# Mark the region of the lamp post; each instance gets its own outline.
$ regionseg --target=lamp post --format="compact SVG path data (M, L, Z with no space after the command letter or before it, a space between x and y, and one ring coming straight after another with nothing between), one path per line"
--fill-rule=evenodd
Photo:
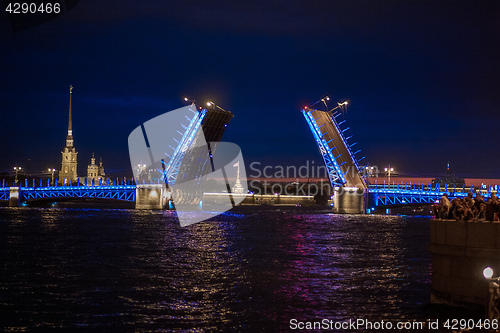
M378 173L377 169L372 166L371 167L367 166L365 168L365 176L368 177L374 177L378 176L377 173Z
M330 110L329 111L333 116L333 111L335 111L337 109L342 109L342 108L347 106L348 105L348 101L345 101L341 103L337 102L337 106ZM326 105L325 101L323 100L322 100L325 104ZM329 99L328 96L327 98Z
M341 109L347 106L348 105L348 101L345 101L341 103L337 102L337 106L332 109L328 110L328 106L327 102L330 101L330 97L328 96L326 96L321 99L315 102L305 106L304 109L309 109L307 108L312 107L315 105L319 103L323 103L324 104L326 109L324 110L326 111L333 114L333 110L334 111L337 109Z
M18 182L18 172L20 172L22 168L20 167L14 167L15 175L15 184L19 183Z
M391 184L390 182L391 174L392 172L393 174L394 168L390 167L390 163L389 166L385 168L385 172L388 174L388 178L389 188Z
M187 97L184 97L184 101L188 103L194 104L195 102L195 100L193 100Z
M51 172L51 184L53 187L54 183L54 172L57 170L54 168L50 168L49 167L48 172Z
M490 321L496 319L497 321L500 320L500 311L499 307L500 303L500 277L493 277L494 272L491 267L486 267L483 271L483 275L488 281L488 295L487 314Z
M208 101L207 103L207 107L217 108L221 110L221 111L228 112L222 108L214 103L213 101Z

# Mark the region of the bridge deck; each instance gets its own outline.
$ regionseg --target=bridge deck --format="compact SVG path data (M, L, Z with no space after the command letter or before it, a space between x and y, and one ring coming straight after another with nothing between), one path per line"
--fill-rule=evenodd
M396 185L391 186L381 185L370 185L368 191L370 207L387 206L398 206L410 204L429 204L437 202L446 193L450 199L457 198L464 198L470 193L475 193L480 192L485 198L489 198L492 194L496 194L498 190L498 186L486 188L474 189L472 186L470 189L465 187L440 190L439 186L433 188L432 186L426 186L422 184L409 184L401 185Z
M446 193L450 199L466 197L470 192L475 193L480 192L485 198L489 198L493 194L497 194L500 187L496 186L478 189L470 188L457 188L440 190L440 188L418 184L402 185L398 184L393 186L381 185L369 185L368 191L369 201L369 207L388 206L398 206L410 204L429 204L434 203ZM50 199L53 198L96 198L111 199L129 201L135 201L136 197L136 185L115 186L74 186L42 187L21 187L21 202ZM0 200L9 200L10 194L10 187L0 188Z
M127 201L135 201L136 189L136 185L125 185L121 186L67 186L45 187L20 187L21 202L40 200L54 198L96 198L111 199ZM0 188L0 200L9 200L10 194L10 188Z
M343 133L348 128L341 130L339 125L329 112L306 108L302 112L306 120L315 139L328 171L329 176L332 186L344 186L351 187L366 188L366 183L359 171L359 167L356 159Z

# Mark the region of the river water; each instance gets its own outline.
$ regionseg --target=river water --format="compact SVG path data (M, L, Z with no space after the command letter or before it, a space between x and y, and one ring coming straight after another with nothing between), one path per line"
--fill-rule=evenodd
M76 329L117 332L148 331L163 332L176 331L277 332L291 330L290 320L317 321L325 318L335 321L363 318L369 320L424 320L430 317L446 316L441 308L430 306L431 261L427 249L429 238L429 217L369 215L334 215L325 210L304 210L298 207L285 208L269 207L242 207L204 222L181 229L173 212L76 208L22 208L0 208L0 329L7 331L21 331L53 329L64 332Z

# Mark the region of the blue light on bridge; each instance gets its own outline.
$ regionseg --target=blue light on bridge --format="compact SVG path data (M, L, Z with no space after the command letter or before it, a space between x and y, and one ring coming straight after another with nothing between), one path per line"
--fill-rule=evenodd
M404 187L381 187L374 185L370 185L368 192L376 206L402 205L413 204L432 204L439 200L444 194L448 195L450 199L455 198L461 198L466 197L469 193L461 192L440 191L429 187L427 190L423 187L410 186L409 190ZM483 196L488 197L492 194L488 193Z
M186 148L190 146L195 137L202 122L207 113L207 109L203 109L198 111L192 119L189 119L190 123L187 128L178 144L173 153L169 161L166 165L164 171L162 171L164 180L167 184L175 184L178 172L181 164L184 157Z
M332 185L336 184L341 186L347 183L346 182L344 175L341 171L339 166L328 145L325 139L323 138L324 134L322 134L313 116L312 115L311 111L301 110L312 132L314 137L320 148L320 151L323 158L328 169L329 178Z
M122 186L114 185L112 186L56 186L36 188L30 187L20 187L21 199L23 204L28 200L32 201L42 199L66 197L67 198L90 198L111 199L127 201L135 201L136 185L126 185ZM0 191L0 200L8 200L10 196L10 188L2 188Z

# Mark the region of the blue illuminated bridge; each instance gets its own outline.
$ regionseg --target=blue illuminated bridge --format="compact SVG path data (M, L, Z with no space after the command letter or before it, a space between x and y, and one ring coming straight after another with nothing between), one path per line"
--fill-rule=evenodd
M184 176L190 171L181 168L187 150L192 147L194 141L203 139L208 142L213 141L207 150L211 157L217 146L214 142L221 142L223 133L234 114L212 104L212 108L200 109L193 105L179 109L181 116L173 119L162 115L145 124L149 126L161 124L167 120L169 131L159 131L166 136L160 138L164 145L173 151L164 154L169 158L167 163L163 161L167 158L163 155L159 157L157 163L161 162L161 168L148 175L155 179L148 183L131 184L119 183L118 179L112 184L108 178L107 184L101 180L99 185L87 186L87 180L77 179L76 184L70 181L70 186L41 186L35 186L35 180L28 185L28 180L17 186L7 187L4 180L0 189L0 201L8 201L10 206L18 206L38 202L52 202L87 199L135 202L138 209L161 209L170 206L167 195L166 184L173 185L180 173ZM140 161L146 161L148 157L152 158L156 150L152 149L143 137L131 143L137 145L143 143L144 147L140 146L140 151L148 156L135 156L131 161L134 166ZM151 165L145 169L154 169L155 162L151 160ZM142 136L144 130L139 126L138 130ZM135 179L140 178L141 174L137 174ZM206 163L201 167L206 167Z
M342 103L337 107L329 111L322 111L308 107L303 109L302 113L312 133L317 146L327 168L329 180L334 192L334 213L371 213L378 207L385 208L413 205L428 205L436 202L446 193L450 199L466 197L469 192L475 193L480 192L487 198L498 192L499 186L475 188L453 188L434 186L427 184L415 184L375 185L369 184L362 171L367 167L358 163L364 158L356 158L360 151L354 148L356 144L348 134L349 127L342 127L345 121L337 121L341 113L334 111L346 103ZM9 201L9 206L16 206L39 202L50 202L87 199L115 200L136 203L136 208L150 209L154 207L160 209L166 206L160 201L152 206L148 200L152 198L162 198L165 185L159 178L154 184L141 184L137 185L115 182L116 186L109 183L96 186L36 186L34 180L31 188L25 180L21 187L0 186L0 201ZM232 115L229 111L203 110L195 113L191 118L186 117L188 125L179 124L178 134L182 135L177 148L190 145L195 136L190 129L204 126L205 134L209 133L213 141L219 141ZM169 177L169 183L174 183L171 178L177 175L179 168L168 164L162 172ZM182 153L178 156L174 154L173 159L176 163L183 158ZM172 147L175 152L183 150ZM144 205L140 200L149 202Z
M412 205L418 206L432 204L438 201L444 194L448 194L450 199L466 197L469 192L475 193L480 191L487 199L493 193L498 193L499 186L492 186L484 188L476 188L455 187L451 188L445 187L440 189L439 185L433 186L429 184L399 184L390 186L384 185L369 185L367 192L368 199L366 212L371 213L377 208L387 208ZM50 202L85 199L85 198L98 199L108 199L122 201L135 202L137 185L109 185L107 186L63 186L41 187L0 187L0 200L9 201L11 194L20 195L19 201L21 205L39 202ZM162 186L154 184L146 184L142 186Z
M383 185L369 185L367 190L368 194L368 205L367 212L370 213L377 207L390 207L414 205L418 206L422 205L436 203L446 193L450 200L456 198L464 198L470 193L481 193L485 198L489 198L493 193L496 194L499 188L497 185L493 186L483 187L475 189L472 185L469 189L464 186L458 188L445 186L444 188L440 188L439 183L434 186L430 184L422 184L397 184L389 186Z
M474 192L474 188L441 188L437 185L433 187L429 184L412 184L384 186L369 184L365 175L366 166L360 164L364 157L357 158L362 150L357 149L357 144L349 133L349 127L345 124L346 120L341 119L347 102L339 103L334 108L329 110L326 101L330 99L326 97L310 106L306 106L301 112L311 132L326 167L331 186L334 190L333 201L333 213L372 213L376 207L387 207L430 204L434 203L446 193L450 199L457 197L466 197L468 192ZM476 189L482 193L486 198L497 192L498 186ZM312 107L317 104L324 104L325 111Z
M83 198L106 199L134 202L136 199L136 185L120 185L116 186L65 186L43 187L8 187L0 188L0 200L8 201L11 197L11 194L18 196L17 200L22 204L28 204L32 202L51 202Z

